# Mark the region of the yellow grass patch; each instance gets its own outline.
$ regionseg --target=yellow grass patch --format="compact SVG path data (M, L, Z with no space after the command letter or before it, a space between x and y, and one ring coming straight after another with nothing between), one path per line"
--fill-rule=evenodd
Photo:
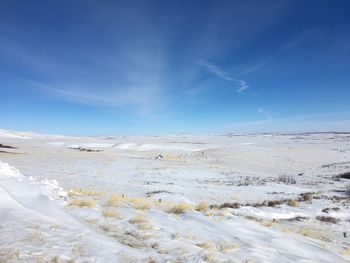
M245 218L252 221L256 222L261 225L266 227L270 227L275 224L276 221L271 221L265 220L252 216L246 216Z
M212 263L216 263L219 262L219 258L217 254L218 253L213 252L209 252L211 253L206 254L203 259L204 259L204 262Z
M219 248L220 252L226 254L226 253L230 253L240 248L240 244L238 243L229 243L225 242L221 244L220 243Z
M136 216L129 220L130 223L135 224L140 228L146 230L154 229L153 228L153 222L149 219L144 216L146 215L141 214L137 214Z
M271 221L263 221L259 223L262 224L260 225L267 227L272 227L270 226L274 225L275 222Z
M287 227L283 227L285 228L282 228L282 231L286 233L292 233L294 232L290 229L292 228Z
M121 214L116 211L112 210L106 210L103 212L103 216L108 217L121 219L122 218Z
M107 206L115 207L119 207L123 205L122 204L126 201L126 198L121 195L113 195L108 201L106 205Z
M10 248L1 248L0 251L0 262L19 262L19 258L21 254L19 250L18 249Z
M291 199L288 201L288 205L292 207L298 207L299 205L298 201L294 199Z
M151 200L140 197L133 197L135 198L130 198L129 201L135 209L145 210L150 209L153 207L153 202Z
M204 242L196 244L197 246L202 248L206 250L210 250L211 251L216 250L216 245L214 241L207 241L205 242Z
M68 193L69 196L91 196L98 197L102 195L103 193L101 192L89 189L70 189Z
M210 207L208 203L209 202L203 201L201 201L196 208L197 211L202 211L206 210Z
M209 217L217 216L219 212L216 210L211 210L213 209L207 211L206 210L205 215Z
M300 235L301 234L304 236L309 237L313 237L317 236L318 233L316 231L309 229L303 229L300 231Z
M341 252L341 255L346 256L350 256L350 246L348 247Z
M96 206L96 202L91 200L77 199L73 200L72 200L69 205L72 206L74 206L84 208L84 207L89 208L94 208Z
M193 205L189 203L185 202L181 202L179 203L174 205L167 210L167 212L177 214L182 214L186 212L187 211L193 210Z

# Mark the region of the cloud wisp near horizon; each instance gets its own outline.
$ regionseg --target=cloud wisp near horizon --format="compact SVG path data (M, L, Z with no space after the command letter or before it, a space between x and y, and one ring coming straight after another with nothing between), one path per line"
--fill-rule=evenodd
M214 74L220 78L231 82L237 82L239 85L237 89L236 90L237 92L242 94L244 91L250 87L247 83L247 82L241 79L234 78L230 76L230 74L225 71L220 67L209 62L203 61L204 60L199 60L197 63L202 66L209 72Z
M346 11L350 4L344 1L335 2L323 0L317 2L291 1L219 1L162 2L149 0L140 2L128 1L101 2L97 1L5 1L0 4L0 90L2 97L0 113L3 128L73 134L152 133L176 132L225 132L243 129L242 123L250 123L246 130L265 131L278 129L272 124L280 120L289 119L294 125L282 122L278 130L304 130L327 129L350 130L347 114L340 114L336 124L327 126L320 123L321 116L350 111L349 103L350 31L350 20ZM307 118L310 124L297 122L292 116L318 116Z

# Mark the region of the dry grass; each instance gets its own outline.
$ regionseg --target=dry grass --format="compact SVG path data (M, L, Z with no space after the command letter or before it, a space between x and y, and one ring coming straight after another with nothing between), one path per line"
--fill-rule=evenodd
M240 248L241 247L239 243L229 243L225 242L221 244L220 243L218 247L219 247L220 252L225 254L230 253Z
M324 232L322 232L322 231L309 228L301 228L299 229L297 228L286 227L281 230L287 233L297 233L302 235L306 237L317 239L325 241L329 241L329 240Z
M311 192L307 192L305 193L301 193L300 196L300 201L304 201L310 203L311 203L313 199L313 195L316 193Z
M298 201L294 199L291 199L288 201L288 205L292 207L299 207L299 205Z
M216 243L213 241L207 241L205 242L204 242L196 244L199 248L200 247L205 250L211 251L215 251L216 249Z
M207 253L204 257L203 259L205 263L206 262L211 263L215 263L219 262L219 258L217 254L218 253L213 252L209 252L211 253Z
M126 198L122 195L113 195L108 201L106 205L106 206L115 207L119 207L123 205L123 204L126 200Z
M142 238L138 233L133 231L131 232L127 231L124 229L119 227L119 226L111 224L105 224L99 226L105 233L111 237L115 238L117 240L121 243L125 245L129 246L133 248L140 249L145 247L145 245ZM128 261L120 261L123 262L130 262Z
M294 233L291 228L287 227L283 227L285 228L282 228L282 231L286 233Z
M103 193L98 191L87 189L70 189L68 193L69 196L87 196L100 197Z
M130 198L129 202L130 202L135 209L146 210L151 209L154 205L154 204L151 200L140 197L133 197L135 198Z
M71 248L74 255L77 256L82 257L87 255L87 253L86 249L82 246L78 244L76 244L71 247Z
M260 222L261 225L266 227L270 227L274 225L276 223L273 221L264 221Z
M239 243L236 243L222 242L218 244L217 244L213 241L209 240L211 241L207 241L200 243L195 244L210 253L219 251L220 252L225 254L233 252L233 251L238 249L241 247Z
M36 242L36 241L40 242L44 241L44 237L42 232L38 230L31 230L28 234L25 240L32 242Z
M56 256L49 262L52 263L61 263L62 262L60 256Z
M106 210L103 212L103 216L113 218L123 219L122 218L121 214L116 211L112 210Z
M167 210L168 213L181 214L186 213L184 212L189 211L193 210L193 205L189 203L185 202L181 202L177 204L175 204Z
M329 216L317 216L316 219L323 222L331 223L335 224L339 222L339 219Z
M350 246L348 247L341 252L341 255L346 256L350 256Z
M211 210L206 211L205 214L206 216L210 217L217 216L219 212L216 210L211 209Z
M314 238L317 239L325 241L327 241L329 240L323 232L311 229L301 229L300 234L306 237Z
M94 208L96 206L96 202L91 200L77 199L73 200L72 200L69 205L72 206L74 206L84 208Z
M210 206L209 206L208 202L204 201L201 201L196 208L197 211L203 211L207 210Z
M20 252L18 249L10 248L0 248L0 262L8 262L10 263L19 262Z
M276 221L271 221L265 220L252 216L245 216L246 219L256 222L261 225L266 227L270 227L276 223Z
M153 223L150 219L146 218L145 215L141 214L137 214L137 215L128 221L132 224L133 224L137 225L140 229L147 230L153 229L154 228Z

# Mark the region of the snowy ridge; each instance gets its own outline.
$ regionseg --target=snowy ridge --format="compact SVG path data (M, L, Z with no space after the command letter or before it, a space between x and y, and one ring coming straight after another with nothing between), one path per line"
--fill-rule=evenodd
M32 184L38 186L38 187L40 194L47 196L48 198L52 200L56 200L63 197L67 197L67 192L63 190L63 188L59 186L57 180L51 179L35 180L35 178L31 176L27 177L23 176L18 169L15 168L4 162L0 161L0 176L12 178L16 178L17 180L21 182L26 181L30 184Z
M85 225L63 211L55 202L50 200L57 193L61 193L56 189L61 189L57 184L49 181L34 182L33 180L22 175L16 168L12 167L6 163L0 161L0 262L38 262L39 259L43 262L56 262L57 260L67 262L76 256L75 251L71 249L78 246L80 250L88 251L87 255L81 255L80 259L85 262L111 262L116 260L121 251L127 252L142 262L142 258L147 257L147 253L143 256L136 251L117 242L90 229ZM29 251L36 251L33 254Z

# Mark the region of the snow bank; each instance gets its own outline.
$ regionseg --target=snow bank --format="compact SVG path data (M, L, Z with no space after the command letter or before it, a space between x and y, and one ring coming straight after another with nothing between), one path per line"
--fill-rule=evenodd
M38 182L31 178L23 176L16 168L12 167L6 163L0 161L0 252L0 262L4 262L12 257L18 258L15 262L20 259L24 262L57 262L57 258L62 259L66 262L70 260L79 258L79 262L118 262L119 255L126 253L139 262L145 262L144 258L148 257L147 253L141 253L110 238L94 231L68 214L55 202L51 200L57 194L62 194L61 189L55 181L45 180ZM77 249L84 252L79 255L75 254Z
M28 134L24 133L14 132L5 130L1 130L0 128L0 137L4 138L8 138L25 139L30 139L30 135L29 137Z
M209 148L206 147L198 147L198 145L176 143L172 144L171 143L165 144L153 144L145 143L141 144L133 143L122 143L114 146L114 148L122 150L141 151L161 150L165 150L165 151L169 150L180 151L189 151L191 152L204 150Z

